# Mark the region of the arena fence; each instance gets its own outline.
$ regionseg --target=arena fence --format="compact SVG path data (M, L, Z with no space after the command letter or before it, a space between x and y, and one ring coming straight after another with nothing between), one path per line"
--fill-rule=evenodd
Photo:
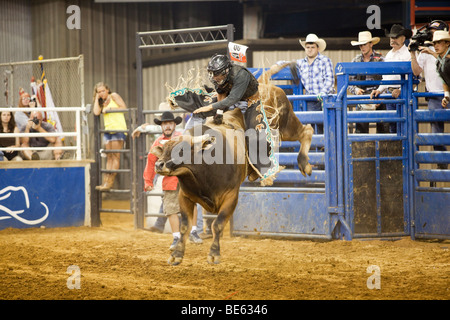
M419 151L421 145L450 145L450 134L423 134L418 131L418 122L450 121L450 110L435 111L418 110L418 98L429 95L442 97L442 94L413 92L413 78L410 62L377 64L355 63L339 63L336 68L338 94L325 97L322 112L295 112L303 123L324 123L324 135L314 135L312 148L324 146L324 153L310 152L311 164L325 166L325 171L314 169L310 177L303 177L296 168L296 152L300 144L283 142L279 150L290 150L279 155L280 164L290 168L281 172L272 187L260 187L246 183L241 189L240 199L233 218L232 233L238 235L288 237L307 239L395 238L403 236L449 239L449 189L435 186L426 187L420 186L419 182L450 182L450 170L420 169L420 163L450 163L450 152ZM380 95L376 100L367 96L347 96L348 85L375 85L379 84L400 84L401 96L394 100L390 94ZM396 134L351 134L352 123L392 123L396 125ZM397 81L351 81L350 77L358 74L398 74L402 78ZM378 104L395 102L398 106L396 111L348 111L356 104ZM304 101L317 97L291 95L288 99ZM280 75L278 79L286 79L286 75Z
M0 98L0 109L6 111L20 111L29 112L35 110L31 108L18 108L21 90L36 96L38 107L42 107L45 112L45 120L54 125L58 133L54 135L62 137L64 144L63 150L67 150L71 153L71 157L79 160L89 158L89 127L85 113L84 94L84 72L83 55L76 57L53 59L46 59L20 62L0 63L0 75L3 79L4 93ZM40 136L37 132L34 136Z

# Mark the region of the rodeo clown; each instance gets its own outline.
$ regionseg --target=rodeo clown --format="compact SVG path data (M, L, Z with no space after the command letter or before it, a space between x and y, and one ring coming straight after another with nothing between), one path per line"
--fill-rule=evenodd
M193 117L214 115L214 119L216 123L220 123L224 112L231 110L237 107L240 108L244 116L246 129L255 129L255 136L256 140L250 140L247 134L246 136L247 147L250 141L257 142L257 154L251 154L254 152L249 152L249 158L253 165L259 172L252 172L249 176L249 180L253 181L260 177L262 185L271 185L275 175L279 170L278 162L274 155L274 149L271 132L263 106L261 104L258 89L258 81L250 71L242 66L232 63L226 55L214 54L208 63L207 68L210 80L214 86L217 93L217 101L205 106L203 106L193 111ZM266 143L266 152L260 151Z

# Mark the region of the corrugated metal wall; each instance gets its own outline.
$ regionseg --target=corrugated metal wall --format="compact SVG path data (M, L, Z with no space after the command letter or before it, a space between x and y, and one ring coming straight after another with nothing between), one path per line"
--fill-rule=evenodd
M179 84L180 77L188 78L188 71L192 69L196 72L201 69L206 70L206 66L209 60L210 59L196 59L198 60L187 61L148 68L143 69L143 95L144 99L143 104L143 109L153 110L157 110L159 105L162 101L166 101L169 91L166 86L166 84L171 87L175 87Z
M96 82L103 81L109 84L112 90L118 92L130 107L136 107L136 103L135 36L136 32L194 27L209 26L217 14L215 9L226 4L202 3L202 10L198 10L198 5L194 3L175 3L171 2L147 3L97 3L93 1L69 0L33 0L32 4L33 50L32 55L35 60L40 54L47 58L55 58L84 55L86 103L91 103L93 88ZM69 30L66 26L66 20L70 15L66 11L69 5L79 5L81 13L81 30ZM153 50L142 53L144 61L153 54L160 54L169 50ZM228 19L224 14L222 19ZM234 7L239 3L232 3Z
M1 0L0 5L0 63L23 61L30 60L32 56L32 48L31 9L27 0Z

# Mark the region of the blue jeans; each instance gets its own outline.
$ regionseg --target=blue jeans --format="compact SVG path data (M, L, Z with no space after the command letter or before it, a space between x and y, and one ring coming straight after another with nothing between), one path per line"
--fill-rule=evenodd
M394 110L396 111L403 106L401 104L386 104L386 110ZM391 122L393 123L389 123L389 133L397 133L397 123L395 122Z
M167 217L158 217L156 221L155 222L154 227L160 229L162 231L164 231L165 225L167 221ZM163 205L162 202L160 208L159 213L163 213Z
M323 111L322 107L321 102L317 101L307 101L306 110L309 111ZM315 134L323 134L323 124L316 124Z
M442 100L441 98L431 97L428 101L428 109L431 110L443 110L443 108L441 104ZM431 122L431 129L432 133L436 133L441 134L439 133L444 133L444 122ZM444 146L433 146L434 150L437 151L446 151L446 147Z

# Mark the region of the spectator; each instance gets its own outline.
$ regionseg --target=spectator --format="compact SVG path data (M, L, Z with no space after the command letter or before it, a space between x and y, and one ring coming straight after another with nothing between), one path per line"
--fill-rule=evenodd
M20 108L32 108L37 106L36 102L36 98L37 97L33 96L33 101L31 96L21 88L20 91L20 96L18 106ZM14 115L15 119L15 122L18 127L20 132L22 132L29 121L31 112L29 111L24 112L22 111L16 111Z
M450 35L448 31L439 30L433 33L433 44L437 55L436 57L438 61L436 65L439 76L443 79L444 97L442 100L442 104L443 108L447 108L448 104L450 101Z
M44 121L42 113L38 111L34 111L30 113L30 117L25 127L22 132L25 133L52 133L56 132L55 128L50 124ZM44 137L26 137L22 138L22 147L53 147L57 141L57 136L46 136ZM54 159L53 150L22 150L22 157L27 160L50 160Z
M16 126L13 114L11 111L2 111L1 114L1 122L0 133L18 133L20 132L17 126ZM0 136L0 148L9 148L20 147L20 137L13 137L5 138ZM0 161L8 160L9 161L22 161L23 159L19 156L19 151L15 150L7 150L3 151L0 151Z
M104 133L103 139L104 141L106 150L119 150L123 148L126 137L126 133L122 132L116 132L116 130L121 131L127 130L127 126L124 114L120 112L116 112L106 113L111 110L126 109L128 108L119 94L111 91L108 85L102 82L98 82L94 88L94 104L93 111L96 116L103 114L104 125L104 129L108 131ZM118 170L120 167L120 158L121 154L117 152L109 152L105 154L107 155L106 166L106 170ZM103 184L99 186L96 186L96 190L103 191L109 191L113 186L117 172L103 174Z
M321 53L326 49L326 44L325 40L318 38L318 36L314 34L308 34L305 41L298 40L305 50L306 56L304 59L300 59L296 61L300 76L306 95L317 95L317 101L307 101L307 111L322 111L322 96L334 93L334 86L333 65L331 59L330 59ZM323 134L323 123L317 126L316 134ZM281 64L286 61L280 61L276 64Z
M20 91L20 97L18 107L21 108L32 108L39 107L37 100L35 95L31 96L21 88ZM14 115L15 121L18 128L20 132L24 132L27 125L30 119L31 112L29 111L21 112L23 111L16 111ZM53 150L53 155L54 159L58 160L62 158L64 154L63 150L59 149ZM61 137L56 137L56 141L54 144L55 147L61 146L63 145ZM43 120L45 116L44 112L41 110L42 120ZM22 153L23 159L28 159L26 155ZM29 151L24 153L29 154Z
M423 72L427 92L442 93L444 90L442 80L439 76L436 67L437 60L435 56L437 51L432 47L421 46L418 48L421 52L417 55L417 51L411 51L411 63L413 72L417 77ZM428 109L433 110L443 110L442 99L438 97L431 97L427 99L428 105ZM426 28L433 34L438 30L445 30L448 28L445 22L432 21ZM444 122L431 122L431 127L432 133L437 133L439 134L444 133ZM433 146L434 151L446 151L446 147L442 145L440 146ZM443 169L447 169L447 164L438 163L438 168Z
M361 31L358 36L358 41L351 41L351 46L359 46L361 53L356 56L351 62L377 62L384 61L384 58L381 53L374 51L373 46L380 42L380 37L372 37L372 34L368 31ZM357 95L369 94L376 88L372 84L367 86L350 86L349 90L352 94ZM351 81L358 80L356 81L373 80L381 80L382 76L380 75L362 75L353 76L349 77ZM355 133L369 133L369 123L357 123ZM357 106L357 111L368 110L375 110L376 105L372 104L361 104ZM377 132L383 131L382 126L378 126L381 123L377 123L377 128Z
M163 208L164 214L168 217L173 235L173 241L170 247L170 250L175 250L176 245L181 236L179 226L179 221L178 214L180 210L178 198L178 178L174 176L165 176L162 181L163 197ZM173 137L182 135L181 133L175 130L176 126L182 121L181 117L175 117L170 111L166 111L162 115L161 119L154 119L155 124L160 125L163 133L153 144L150 149L156 146L161 146ZM148 153L146 168L145 168L143 176L145 183L145 191L150 191L153 189L153 185L155 174L155 164L157 160L157 157L151 153ZM189 237L190 241L199 244L203 243L202 239L198 236L197 229L197 216L194 214L192 223L193 225ZM145 128L149 124L144 124L134 131L145 132Z
M411 38L412 34L412 30L406 29L402 25L394 24L391 28L390 33L386 32L386 36L390 38L390 45L392 48L387 54L385 58L385 62L404 61L411 61L411 57L407 47L404 44L407 39ZM385 91L389 91L394 99L397 99L400 95L401 92L400 85L380 85L379 87L371 92L371 98L377 97L380 93L384 93ZM386 81L389 80L400 80L402 76L398 75L383 75L382 80ZM395 104L386 104L386 110L396 110L401 107L401 104ZM390 133L397 133L397 124L392 122L389 126Z

